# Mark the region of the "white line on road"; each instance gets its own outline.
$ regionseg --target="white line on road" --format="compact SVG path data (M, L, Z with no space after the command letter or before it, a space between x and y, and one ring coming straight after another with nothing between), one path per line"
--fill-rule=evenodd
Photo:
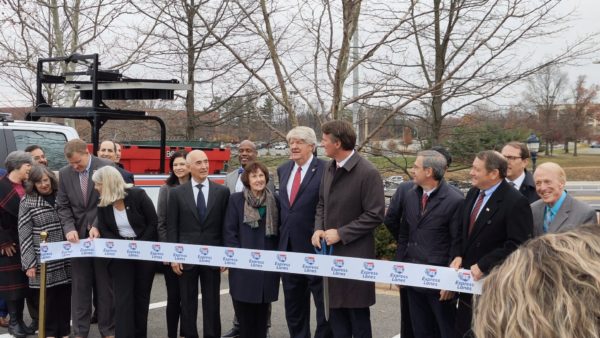
M152 303L148 306L150 310L159 308L166 307L167 303L167 301L162 301L160 302ZM220 295L224 295L229 293L229 289L224 289L220 290ZM201 294L199 294L198 298L199 300L202 299ZM0 336L0 338L5 338L2 336Z

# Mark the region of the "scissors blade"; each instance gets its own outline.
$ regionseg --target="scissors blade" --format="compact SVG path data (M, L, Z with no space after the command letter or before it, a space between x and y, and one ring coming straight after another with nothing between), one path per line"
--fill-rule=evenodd
M326 321L328 321L329 317L329 309L330 311L329 304L329 290L328 277L323 277L323 295L324 313Z

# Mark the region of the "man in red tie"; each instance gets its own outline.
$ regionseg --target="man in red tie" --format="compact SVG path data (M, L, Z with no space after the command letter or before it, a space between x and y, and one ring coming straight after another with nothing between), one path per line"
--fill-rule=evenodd
M467 194L462 211L462 246L461 255L454 258L451 266L455 268L463 267L470 270L474 280L479 280L489 273L493 267L502 263L506 257L521 244L533 236L533 221L531 209L528 200L517 190L507 183L505 179L508 165L506 158L496 151L482 151L476 155L470 172L472 187ZM460 294L456 325L457 330L460 337L471 336L472 298L471 294Z
M280 190L280 235L279 250L295 252L314 253L311 241L315 219L316 208L319 198L319 189L326 162L312 155L316 148L317 139L314 130L308 127L298 126L289 131L286 137L289 147L291 160L281 165L277 170ZM311 338L310 321L310 303L311 293L315 304L317 324L314 337L331 337L332 333L324 316L322 278L317 276L290 274L283 273L282 278L285 301L286 316L290 337L297 338Z
M398 242L398 260L404 262L442 266L448 266L453 258L460 255L461 231L461 211L464 199L462 193L448 185L444 179L445 172L447 165L445 157L437 151L427 150L418 153L412 169L412 175L415 185L407 191L405 198L400 202L403 215L399 229ZM410 316L412 323L414 337L435 337L437 331L442 338L456 337L454 331L456 308L454 293L449 291L409 287L406 292L408 300Z

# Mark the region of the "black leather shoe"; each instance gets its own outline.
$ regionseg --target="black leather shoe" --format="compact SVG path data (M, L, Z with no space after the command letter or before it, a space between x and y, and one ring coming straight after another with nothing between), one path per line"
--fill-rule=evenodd
M234 326L227 332L223 335L222 334L222 338L234 338L239 337L240 331L239 333L239 328Z
M25 331L29 334L27 335L34 335L38 330L38 321L36 320L32 320L31 324L27 327L26 327Z
M17 315L15 314L11 314L10 317L8 330L9 334L10 334L17 338L26 338L27 334L25 330L24 326L21 325L17 319Z

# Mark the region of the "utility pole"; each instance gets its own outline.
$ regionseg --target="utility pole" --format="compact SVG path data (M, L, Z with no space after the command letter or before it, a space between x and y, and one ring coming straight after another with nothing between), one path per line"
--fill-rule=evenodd
M353 117L353 125L357 136L356 143L359 144L361 139L359 121L359 112L360 108L359 104L356 100L352 105ZM353 36L353 51L352 56L353 64L357 62L359 57L358 48L359 50L358 41L358 35L359 30L357 26ZM353 97L357 97L359 94L359 68L358 66L353 69Z

